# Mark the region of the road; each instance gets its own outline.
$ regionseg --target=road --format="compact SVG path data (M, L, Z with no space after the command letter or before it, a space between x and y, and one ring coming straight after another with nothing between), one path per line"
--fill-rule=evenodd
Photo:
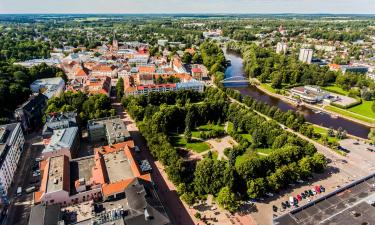
M162 175L164 173L164 169L162 165L155 160L150 153L148 149L146 141L139 131L134 120L125 112L121 104L112 98L113 103L112 104L113 108L115 108L117 113L123 120L133 139L135 143L141 150L141 157L147 159L150 163L153 169L152 176L152 181L156 184L157 188L157 192L166 211L170 219L174 225L193 225L195 224L193 219L180 199L173 185L170 181L164 179Z
M34 185L29 183L33 177L32 174L32 167L34 163L34 159L39 156L43 148L42 142L40 145L34 143L41 141L39 132L35 132L25 136L25 144L24 151L21 156L16 173L15 173L12 186L9 190L10 201L11 203L8 212L7 219L5 224L9 225L18 224L27 224L32 204L32 194L27 194L24 192L27 187ZM18 187L22 187L23 192L22 196L18 197L16 196L16 192Z

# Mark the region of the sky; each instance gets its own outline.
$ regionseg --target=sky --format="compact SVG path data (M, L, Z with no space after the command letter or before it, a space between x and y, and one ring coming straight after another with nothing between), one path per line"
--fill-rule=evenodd
M308 13L361 14L375 14L375 0L0 0L0 14L17 13Z

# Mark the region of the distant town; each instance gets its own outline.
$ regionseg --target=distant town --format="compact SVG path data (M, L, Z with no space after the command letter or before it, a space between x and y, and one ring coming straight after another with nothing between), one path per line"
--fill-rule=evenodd
M0 135L0 224L57 225L67 224L184 225L202 224L229 225L375 224L375 18L371 16L281 15L152 15L21 15L0 15Z

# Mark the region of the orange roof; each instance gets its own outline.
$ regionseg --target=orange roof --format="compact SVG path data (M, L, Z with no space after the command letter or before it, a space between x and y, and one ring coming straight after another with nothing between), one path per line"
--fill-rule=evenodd
M95 71L110 72L111 72L115 69L114 66L101 65L97 65L93 67L92 70Z
M139 66L138 68L138 72L141 73L154 73L155 71L155 67L153 66Z
M133 182L135 178L131 178L129 179L123 180L115 183L107 184L102 185L102 191L104 196L110 196L110 195L122 192Z
M196 54L195 53L195 49L193 48L188 48L190 49L186 49L185 52L187 52L191 54L192 55Z
M84 76L84 77L88 76L88 75L85 70L81 68L77 68L75 72L75 76L77 77L78 76Z
M340 65L336 64L329 64L329 67L333 69L340 69Z

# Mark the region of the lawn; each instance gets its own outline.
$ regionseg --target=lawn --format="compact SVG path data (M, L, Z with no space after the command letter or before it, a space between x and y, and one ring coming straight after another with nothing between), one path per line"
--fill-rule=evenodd
M276 90L270 86L272 85L268 83L261 83L260 86L268 91L272 93L276 93Z
M250 142L252 141L252 137L251 134L243 133L241 130L239 131L241 136ZM228 126L227 130L229 134L230 133L233 131L233 124L232 122L228 122Z
M356 106L350 108L347 110L364 116L365 116L369 117L373 119L375 123L375 113L373 110L372 112L372 106L373 102L371 101L364 101L364 100L361 102L363 103Z
M245 161L253 154L255 154L255 152L249 149L242 155L237 157L236 160L236 165L237 165ZM273 150L269 148L257 148L256 151L258 153L264 153L259 156L264 156L263 154L269 155Z
M318 126L313 125L314 131L314 133L319 134L323 137L326 136L327 136L327 132L328 130L329 129ZM330 137L329 135L328 139L328 143L333 143L338 142L338 139L335 137ZM320 138L321 139L313 138L317 141L322 144L324 144L322 139Z
M216 151L211 151L212 153L212 157L214 160L218 159L218 152ZM207 158L208 154L209 153L207 153L202 156L205 158Z
M321 88L323 89L330 92L343 95L346 96L348 95L348 91L343 90L342 88L335 85L331 86L329 86L323 87Z
M375 118L373 115L373 113L370 114L372 115L363 114L365 115L358 114L357 112L360 112L362 113L367 110L371 110L371 108L371 106L368 105L368 103L364 106L362 106L363 104L362 102L362 104L351 108L351 109L347 110L338 108L333 106L326 106L325 109L341 114L345 116L351 117L365 122L371 123L375 123ZM369 109L365 109L365 106L369 107ZM353 112L352 110L356 111L356 112ZM372 116L372 118L369 117ZM356 109L353 109L354 108Z
M210 145L207 143L203 141L197 140L192 140L192 142L188 144L183 136L172 136L171 138L171 142L172 146L177 147L185 148L191 150L196 151L194 152L200 153L210 149Z
M192 131L192 137L199 138L199 135L200 131L204 131L219 130L224 131L224 124L217 125L215 124L205 124L207 125L202 125L198 127Z

